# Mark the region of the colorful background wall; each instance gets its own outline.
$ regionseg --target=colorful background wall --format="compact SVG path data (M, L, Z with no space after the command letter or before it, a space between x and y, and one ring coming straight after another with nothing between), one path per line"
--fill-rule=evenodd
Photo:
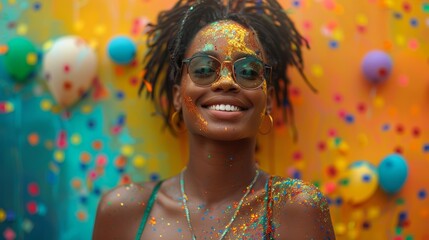
M186 162L186 146L183 135L176 139L162 129L162 119L154 115L154 108L147 100L138 97L137 91L141 81L141 58L145 51L144 41L147 21L155 21L158 12L171 7L175 1L133 0L124 1L82 0L49 1L45 0L0 0L0 239L90 239L97 203L103 193L115 186L132 181L152 181L177 174ZM280 1L312 46L305 53L306 74L319 92L314 94L296 72L292 70L291 100L295 107L295 119L299 140L293 141L291 126L285 123L280 112L275 114L276 129L259 139L258 160L262 168L273 174L304 179L318 185L330 201L332 217L338 239L429 239L429 178L427 174L429 167L429 2L425 0L295 0ZM75 71L76 65L65 65L60 69L42 67L58 38L71 35L82 38L86 55L60 54L51 54L51 66L63 58L79 61L96 56L97 67L86 64L79 67L96 69L96 78L83 83L75 105L66 109L60 106L61 96L76 84L73 80L86 78ZM112 38L126 35L136 49L134 60L125 65L115 63L108 53ZM53 88L55 76L70 76L62 85ZM21 51L21 60L10 60ZM364 72L362 66L365 58L369 63Z

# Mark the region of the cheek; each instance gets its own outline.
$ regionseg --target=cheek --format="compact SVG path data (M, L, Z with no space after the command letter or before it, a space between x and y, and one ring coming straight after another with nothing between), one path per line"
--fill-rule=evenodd
M184 112L188 117L184 116L184 118L189 120L187 124L189 129L189 125L194 124L196 123L196 127L201 131L206 131L208 123L207 122L202 116L198 109L198 108L195 103L196 97L199 94L196 92L190 92L188 91L189 87L189 82L183 81L182 82L182 101L184 105Z

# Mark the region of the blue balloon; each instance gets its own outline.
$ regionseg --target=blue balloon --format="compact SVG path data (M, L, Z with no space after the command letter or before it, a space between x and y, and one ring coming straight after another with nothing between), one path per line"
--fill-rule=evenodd
M381 161L378 167L379 182L380 186L385 192L393 194L399 191L403 186L407 178L408 174L408 166L406 161L400 154L396 154L389 155Z
M124 36L119 36L114 38L109 42L108 47L108 53L110 58L116 63L122 65L126 65L130 63L135 58L136 54L136 46L133 41L129 38Z

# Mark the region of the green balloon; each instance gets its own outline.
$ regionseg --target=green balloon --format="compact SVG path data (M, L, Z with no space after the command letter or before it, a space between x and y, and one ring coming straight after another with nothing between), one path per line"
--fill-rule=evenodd
M5 68L11 77L18 81L22 81L26 80L29 76L35 69L38 61L37 52L36 48L33 43L24 37L17 37L12 39L7 43L8 47L7 53L5 55Z

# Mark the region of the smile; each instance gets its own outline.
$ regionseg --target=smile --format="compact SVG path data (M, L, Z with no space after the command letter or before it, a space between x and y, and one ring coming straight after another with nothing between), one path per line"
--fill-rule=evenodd
M222 111L231 112L237 112L241 111L241 109L240 107L228 104L217 104L215 105L211 105L207 107L210 110Z

